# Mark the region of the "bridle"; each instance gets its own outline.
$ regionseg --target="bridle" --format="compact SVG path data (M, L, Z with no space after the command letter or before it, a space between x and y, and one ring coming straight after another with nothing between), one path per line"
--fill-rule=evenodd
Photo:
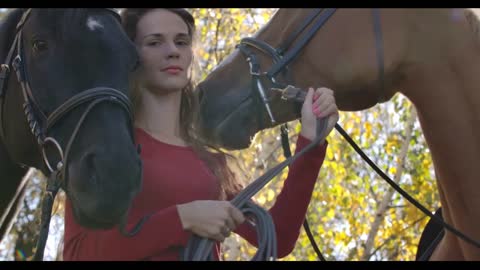
M117 89L101 86L87 89L71 97L48 115L44 113L33 95L30 84L23 50L22 30L31 12L31 8L23 11L22 17L16 27L16 34L6 59L0 70L0 136L5 142L6 136L3 120L5 116L3 112L9 76L13 68L17 79L21 86L23 98L23 109L29 126L41 151L43 160L50 173L47 180L46 192L42 202L42 216L40 234L34 260L42 260L49 229L50 218L53 202L57 193L60 188L66 189L68 175L67 164L71 147L86 117L96 105L107 102L119 105L129 115L129 129L132 140L134 144L132 106L128 97ZM56 139L48 135L50 130L69 113L81 105L88 104L73 130L65 148L62 148ZM49 144L53 145L60 159L58 163L54 165L50 163L46 149ZM107 8L108 12L114 15L116 19L120 21L120 15L113 9ZM25 165L18 162L20 166L25 167Z
M311 39L330 17L335 13L336 9L332 8L324 9L320 8L313 10L298 28L278 48L274 48L265 42L254 38L243 38L237 47L243 54L250 67L250 74L252 78L253 99L256 103L256 108L259 126L264 111L266 112L273 127L277 123L270 105L271 98L264 89L280 92L283 100L303 103L305 96L305 91L294 86L293 79L288 77L289 64L297 57L301 50ZM257 179L232 200L233 205L239 207L245 207L257 217L257 231L260 238L264 233L269 240L259 241L259 250L253 260L272 260L276 258L276 248L269 245L276 245L275 234L274 227L264 219L268 217L265 210L260 209L248 199L254 195L285 167L292 163L296 158L313 148L319 138L323 138L327 123L326 119L318 119L317 124L317 138L309 145L292 157L290 150L287 125L281 125L281 136L283 149L286 160L273 168ZM480 248L480 242L472 239L445 222L423 206L402 189L369 159L338 123L334 126L341 134L371 167L389 184L405 198L433 220L469 243ZM183 255L183 260L203 260L212 259L211 248L214 243L196 236L192 236ZM384 52L379 9L373 9L372 14L378 66L378 80L380 87L384 90ZM272 58L274 65L266 72L261 72L260 65L256 55L251 48L258 50ZM314 239L306 218L303 227L320 261L326 261ZM276 77L281 71L288 83L279 82ZM271 87L265 87L263 82L268 81ZM304 35L299 37L304 30L308 31ZM298 43L293 43L298 37ZM307 30L310 24L314 24Z
M270 98L266 93L265 88L262 83L263 78L273 86L269 89L283 89L293 83L293 78L289 77L289 69L288 64L296 58L302 49L311 39L315 34L334 13L337 9L327 9L322 13L323 9L314 9L298 29L287 38L285 42L277 48L275 48L263 41L251 37L243 38L237 47L243 54L250 67L250 73L252 77L252 88L256 94L253 99L257 101L257 108L263 107L268 115L272 125L275 125L277 122L273 114L270 104ZM256 55L249 47L259 50L272 58L274 65L266 72L261 73L260 65ZM289 50L292 44L307 27L314 23L307 33L301 37L298 42ZM289 83L282 83L277 80L277 75L281 72ZM256 115L261 115L260 109L256 109L259 111Z
M266 42L251 37L243 38L237 47L244 55L249 65L252 79L252 88L256 94L253 98L256 102L258 122L260 126L262 113L261 106L267 112L272 126L277 124L270 105L271 98L267 95L262 82L262 77L272 85L270 89L282 92L282 99L288 100L285 95L287 90L294 82L293 78L290 76L288 64L292 62L298 55L303 47L311 40L316 33L328 20L335 13L335 9L320 9L314 9L297 29L278 48L274 48ZM252 47L261 51L272 58L273 62L273 66L266 72L261 72L260 65L255 53L249 48ZM288 158L292 156L289 144L287 123L280 126L282 146L284 152L284 156ZM303 226L312 245L319 259L323 261L325 260L316 243L311 232L307 219L306 218ZM322 136L327 124L327 120L323 119L318 121L317 128L317 136ZM288 84L279 82L277 75L281 72ZM313 24L306 34L301 37L298 36L311 24ZM300 37L299 42L292 46L293 42Z

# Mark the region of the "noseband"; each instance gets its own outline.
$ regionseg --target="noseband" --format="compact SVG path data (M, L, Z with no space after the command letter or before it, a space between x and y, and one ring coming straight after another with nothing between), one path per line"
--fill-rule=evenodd
M3 118L5 117L3 112L8 81L11 70L15 71L16 77L22 88L23 102L23 108L29 127L37 142L40 148L44 163L50 172L47 182L46 194L42 203L42 222L40 236L34 260L42 260L46 239L48 236L48 229L52 205L57 192L61 188L66 189L68 155L72 145L86 117L96 105L106 102L117 104L127 113L129 120L129 130L133 143L133 121L132 106L128 97L118 90L107 87L94 87L81 92L71 97L48 115L44 113L32 93L28 75L23 51L22 30L32 10L28 8L23 14L21 19L17 25L15 38L10 49L4 64L1 65L0 76L0 136L5 142L6 136ZM69 113L81 105L89 103L76 125L64 149L60 145L56 139L48 135L49 131L62 119ZM49 144L53 145L56 150L60 160L56 165L52 165L47 157L46 148ZM116 19L120 21L120 17L114 9L108 8L107 10L113 14ZM27 165L19 163L23 168Z

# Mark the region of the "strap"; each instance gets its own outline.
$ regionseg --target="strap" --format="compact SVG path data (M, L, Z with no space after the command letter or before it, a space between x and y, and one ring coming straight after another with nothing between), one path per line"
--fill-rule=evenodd
M384 80L385 76L384 63L384 46L381 27L380 14L380 10L378 9L372 9L372 14L374 30L377 60L378 70L378 80L379 78L380 89L384 90Z
M291 34L283 44L279 46L280 47L276 50L279 55L283 55L286 50L290 47L293 42L308 25L322 12L323 8L319 8L312 11L309 15L306 20L304 20L301 26L297 28L295 32Z
M47 130L54 126L56 122L60 119L67 113L78 106L86 102L99 98L103 97L108 98L119 103L131 116L132 114L132 106L130 101L126 95L119 91L115 89L107 87L96 87L81 92L74 96L70 98L49 115L47 119Z
M274 228L271 227L269 221L262 219L269 216L263 214L265 210L261 210L253 206L254 202L251 202L251 198L267 184L286 167L290 165L300 157L318 145L323 138L327 122L327 119L317 119L317 137L308 145L293 156L289 157L285 160L251 183L234 198L231 201L232 205L240 209L244 212L248 209L257 209L252 212L257 215L255 220L260 221L255 224L259 236L266 237L265 235L269 235L269 237L277 237L274 233ZM194 235L189 239L184 255L184 260L206 260L211 257L211 253L214 243L212 240ZM274 249L268 245L276 243L274 239L270 239L263 242L259 242L259 248L255 257L253 258L256 260L273 260L277 257L270 257L276 254L267 252L265 251ZM268 257L263 257L259 255L259 252L270 256ZM260 246L261 243L265 246Z
M316 23L302 39L289 51L285 55L280 62L276 63L267 74L267 77L271 78L275 77L278 72L285 66L286 66L297 56L300 51L311 39L315 34L334 13L337 9L331 8L326 10L326 12L321 15L319 19Z

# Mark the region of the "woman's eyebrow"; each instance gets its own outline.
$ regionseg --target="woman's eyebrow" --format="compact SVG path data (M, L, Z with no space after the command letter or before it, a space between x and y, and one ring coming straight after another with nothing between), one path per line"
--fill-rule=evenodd
M143 40L149 37L161 38L164 37L164 34L160 33L151 33L153 34L148 34L143 37ZM187 33L179 33L174 36L177 38L190 38L190 35Z

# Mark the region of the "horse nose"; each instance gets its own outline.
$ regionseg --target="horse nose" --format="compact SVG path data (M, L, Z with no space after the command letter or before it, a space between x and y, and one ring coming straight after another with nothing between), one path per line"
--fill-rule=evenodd
M81 171L77 172L79 177L75 179L77 190L81 191L81 198L89 200L87 210L89 216L99 221L108 221L117 220L122 217L129 207L133 199L139 191L141 187L141 167L140 160L130 156L121 156L117 153L98 151L85 151L80 160L80 167Z
M97 165L96 166L97 160L97 156L94 152L89 152L84 155L81 161L81 163L85 166L83 166L85 171L84 172L87 176L88 177L87 181L95 186L97 185L97 169L96 171Z
M128 158L122 158L114 154L105 154L101 152L86 151L80 160L84 171L82 174L88 179L83 179L86 183L99 192L107 192L112 195L117 194L129 194L138 191L140 182L141 168L140 160L132 157Z

